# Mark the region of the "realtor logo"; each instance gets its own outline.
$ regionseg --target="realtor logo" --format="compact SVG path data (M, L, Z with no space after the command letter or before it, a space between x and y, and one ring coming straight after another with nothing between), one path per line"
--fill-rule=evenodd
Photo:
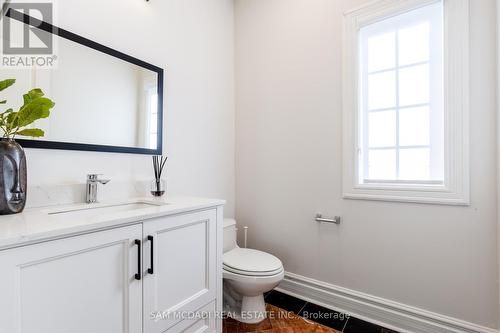
M42 21L51 23L53 12L52 3L11 3L6 14L10 19L3 19L3 54L52 54L53 48L53 35L43 30L39 29ZM11 34L11 24L21 24L13 21L16 20L23 20L23 14L27 15L29 24L23 24L22 39L22 46L13 45L21 35L17 38L13 38ZM37 45L35 47L35 41L38 41ZM40 42L44 45L39 47ZM36 17L41 19L32 19Z
M26 3L9 3L5 5L2 11L2 67L53 67L55 59L57 58L54 54L54 36L51 32L53 17L53 4L48 2L32 3Z

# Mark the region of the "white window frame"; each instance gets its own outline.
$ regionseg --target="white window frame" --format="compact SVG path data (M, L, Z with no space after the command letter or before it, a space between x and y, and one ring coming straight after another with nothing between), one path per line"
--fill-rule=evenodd
M470 0L380 0L344 13L343 86L343 197L347 199L357 199L459 205L470 205L469 154L469 42ZM363 27L386 18L441 1L443 2L444 12L443 38L444 42L443 56L444 108L444 182L440 184L398 183L394 182L362 183L359 176L360 164L359 154L362 144L359 140L360 111L358 103L359 93L359 31Z

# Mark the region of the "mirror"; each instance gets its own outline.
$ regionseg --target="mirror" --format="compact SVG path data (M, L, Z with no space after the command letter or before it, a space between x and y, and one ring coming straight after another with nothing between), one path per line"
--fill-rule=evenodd
M46 131L43 138L27 140L18 140L23 147L84 150L162 155L162 103L163 73L162 69L71 33L13 10L9 10L7 14L13 26L28 24L53 35L55 39L57 61L54 67L41 67L2 69L2 78L16 78L16 84L9 89L4 91L2 96L9 101L10 107L18 108L22 103L21 95L32 88L41 88L48 97L55 101L56 105L51 111L50 118L39 120L35 126Z

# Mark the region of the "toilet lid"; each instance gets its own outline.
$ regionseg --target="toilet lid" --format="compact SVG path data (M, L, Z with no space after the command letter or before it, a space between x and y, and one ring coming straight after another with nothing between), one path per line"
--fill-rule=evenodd
M271 254L256 250L243 248L236 248L223 254L223 263L225 267L234 272L241 271L249 275L249 273L265 273L270 274L282 270L282 264L280 260Z

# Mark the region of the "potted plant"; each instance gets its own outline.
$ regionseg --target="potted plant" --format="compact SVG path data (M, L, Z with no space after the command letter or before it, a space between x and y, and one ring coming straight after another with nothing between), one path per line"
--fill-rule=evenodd
M24 209L26 201L27 176L26 165L26 157L23 149L15 140L16 136L40 137L44 137L44 130L37 128L27 128L37 120L43 118L47 118L50 114L50 109L54 107L55 103L45 96L41 89L37 88L31 90L23 95L23 104L17 112L10 108L0 113L0 129L3 133L0 142L0 215L19 213ZM0 92L15 84L15 79L0 80ZM0 104L6 104L7 100L0 100Z

